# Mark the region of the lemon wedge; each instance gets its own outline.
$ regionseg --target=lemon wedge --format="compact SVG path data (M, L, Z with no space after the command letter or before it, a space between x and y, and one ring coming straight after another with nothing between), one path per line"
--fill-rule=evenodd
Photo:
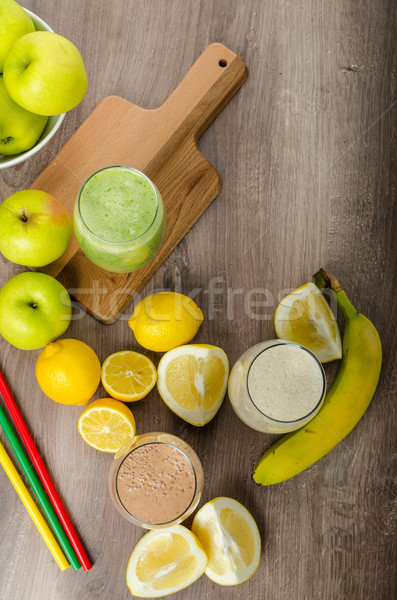
M145 355L132 351L120 351L109 356L104 362L102 366L101 377L103 385L106 390L112 397L123 401L130 402L139 400L146 396L155 385L157 378L157 371L152 361Z
M178 347L166 353L162 358L158 366L158 390L163 400L174 413L189 423L198 426L203 426L211 420L219 409L225 396L229 372L228 358L223 350L216 346L201 344L195 345L191 344Z
M128 407L121 402L117 400L109 398L95 400L86 408L80 416L78 422L78 430L85 442L94 448L103 452L114 453L135 436L136 429L134 416Z
M234 499L226 497L217 497L204 505L197 513L192 524L192 530L201 542L209 560L205 573L212 580L221 585L227 586L239 584L251 577L259 566L261 550L261 541L259 531L255 521L250 513L244 506Z
M195 581L203 574L208 563L208 559L200 543L194 534L183 526L177 525L170 528L153 530L143 536L134 548L129 561L126 574L127 584L133 596L148 598L154 598L164 596L182 590Z
M337 321L321 291L313 283L309 282L286 296L277 307L274 320L276 335L281 339L297 343L306 347L317 357L319 361L325 363L342 357L342 344Z

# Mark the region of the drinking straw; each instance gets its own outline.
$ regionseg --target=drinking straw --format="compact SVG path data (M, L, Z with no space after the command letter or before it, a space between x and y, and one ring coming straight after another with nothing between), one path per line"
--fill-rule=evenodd
M75 552L82 566L85 571L89 570L92 566L79 539L63 504L40 455L7 385L1 372L0 373L0 391L9 410L12 418L31 458L47 493L68 537Z
M25 474L40 504L42 509L54 532L67 558L74 570L78 570L81 566L73 549L65 533L62 528L61 524L53 509L51 504L45 494L45 492L36 475L31 464L29 462L28 458L11 426L1 405L0 406L0 424L15 454L17 459Z
M51 531L38 509L13 464L1 442L0 445L0 462L23 503L59 567L62 571L68 568L69 564Z

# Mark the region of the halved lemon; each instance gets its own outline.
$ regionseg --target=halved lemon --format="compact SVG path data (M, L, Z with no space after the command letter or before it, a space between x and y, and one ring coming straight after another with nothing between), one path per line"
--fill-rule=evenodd
M87 443L94 448L103 452L114 453L135 436L136 429L134 416L128 407L121 402L111 398L107 398L94 401L86 408L80 416L78 422L78 429L80 434Z
M146 396L155 385L157 378L157 372L154 364L147 356L133 351L120 351L109 356L104 362L102 366L101 377L103 385L106 390L112 397L123 401L130 402L139 400Z
M229 372L228 358L223 350L216 346L201 344L195 345L184 345L169 351L162 358L158 366L158 379L157 386L162 399L173 412L189 423L198 426L203 426L211 420L219 409L225 396Z
M276 335L281 339L297 343L306 347L317 357L319 361L325 363L342 357L342 346L340 334L336 318L322 293L313 283L309 282L286 296L277 307L274 320Z
M208 558L199 541L193 533L182 525L177 525L170 528L153 530L143 536L134 548L128 563L126 577L128 586L133 596L148 598L154 598L164 596L182 590L195 581L204 573L208 562Z
M227 586L239 584L251 577L259 566L261 550L261 540L257 525L251 514L244 506L234 499L226 497L217 497L204 505L197 513L192 524L192 530L201 542L209 560L205 573L212 580L218 584Z

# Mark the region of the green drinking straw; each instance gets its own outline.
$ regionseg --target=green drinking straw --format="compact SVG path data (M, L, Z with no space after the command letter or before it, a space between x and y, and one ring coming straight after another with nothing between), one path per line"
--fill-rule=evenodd
M1 405L0 406L0 424L36 496L66 556L74 570L78 570L81 566L79 561L73 549L51 504L46 495L44 490L35 473L18 439L11 426Z

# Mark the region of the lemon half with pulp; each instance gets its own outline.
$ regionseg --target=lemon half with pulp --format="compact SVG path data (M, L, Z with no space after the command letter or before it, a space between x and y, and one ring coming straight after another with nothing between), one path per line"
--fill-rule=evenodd
M210 579L219 584L227 586L239 584L251 577L259 566L261 550L261 540L257 525L251 514L244 506L234 499L226 497L217 497L204 505L197 513L192 524L192 530L201 542L209 560L205 573Z
M338 325L335 317L325 298L317 286L309 282L286 296L277 307L274 320L276 335L281 339L297 343L307 348L317 357L319 361L325 363L342 357L342 344Z
M110 398L103 398L90 403L80 416L78 422L78 430L85 442L94 448L103 452L115 453L130 440L134 439L136 429L134 416L128 407L120 401Z
M208 562L208 558L199 541L193 533L182 525L177 525L170 528L153 530L143 536L133 550L127 568L126 578L128 586L133 596L148 598L154 598L168 595L183 589L198 579L204 572Z
M126 402L130 402L139 400L146 396L154 386L157 380L157 371L152 361L145 355L132 351L121 351L112 354L103 362L101 373L101 377L103 385L106 390L112 397Z
M158 366L158 390L163 400L174 413L189 423L198 426L203 426L211 420L219 409L225 396L229 372L228 358L222 349L215 346L203 344L192 344L178 347L166 353L162 358Z

